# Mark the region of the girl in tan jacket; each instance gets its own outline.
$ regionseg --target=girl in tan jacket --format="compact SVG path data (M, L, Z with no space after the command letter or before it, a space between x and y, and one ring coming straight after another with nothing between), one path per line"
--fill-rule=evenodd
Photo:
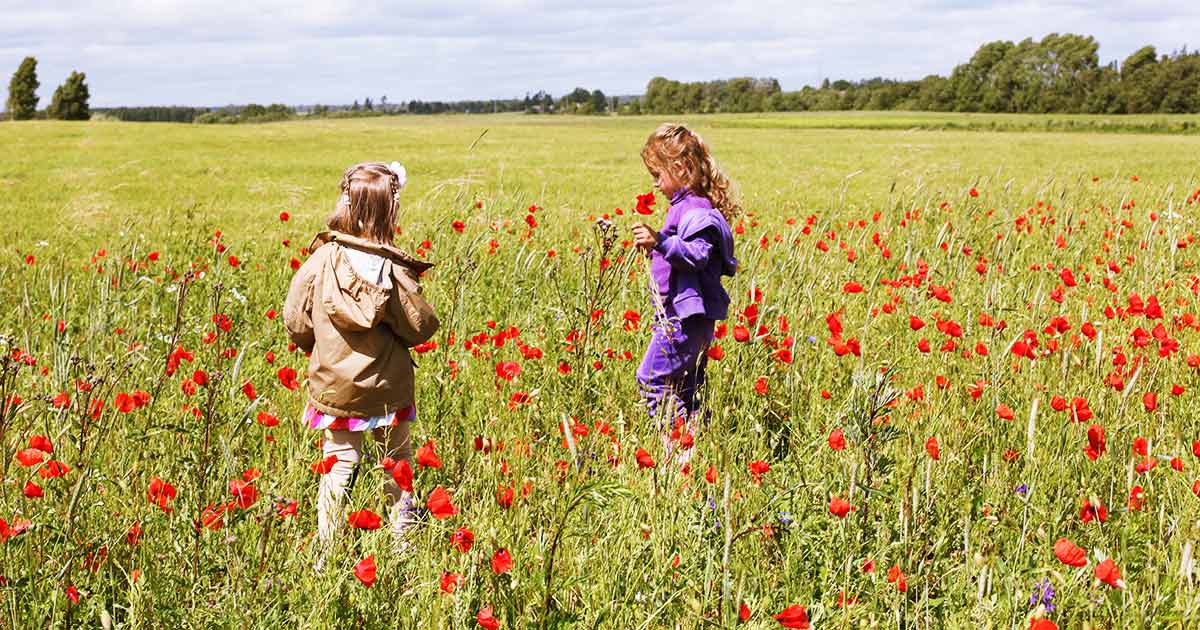
M419 275L432 265L413 258L393 245L400 190L406 185L404 167L394 163L361 163L345 171L336 208L327 223L329 230L316 235L311 256L297 271L291 283L284 309L284 320L292 340L310 356L307 374L308 402L302 418L310 429L323 431L323 457L337 456L332 468L321 477L318 499L318 538L328 551L340 521L340 505L349 479L363 455L363 433L372 432L378 458L392 473L383 486L388 500L388 520L398 541L412 521L412 476L410 424L416 417L414 393L414 365L409 348L430 339L438 327L438 320L420 292Z

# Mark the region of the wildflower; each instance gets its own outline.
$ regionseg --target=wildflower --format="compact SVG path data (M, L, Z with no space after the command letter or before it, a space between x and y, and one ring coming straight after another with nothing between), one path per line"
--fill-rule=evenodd
M419 466L438 469L443 467L442 462L435 452L436 445L433 440L430 440L417 449L417 462Z
M846 501L837 496L833 496L830 501L829 508L829 512L840 519L844 519L849 513L851 511L855 510L856 508Z
M1113 588L1121 589L1125 588L1126 584L1122 579L1118 568L1112 559L1108 558L1097 565L1095 569L1095 574L1097 579Z
M498 630L500 627L500 623L493 615L493 610L491 606L487 606L481 609L480 609L476 616L476 623L485 630Z
M463 576L459 574L448 572L443 572L440 581L440 587L443 592L450 594L454 593L456 589L463 581Z
M432 515L438 520L442 520L454 515L458 514L459 510L453 503L450 494L443 487L439 485L433 491L427 501L427 507Z
M168 505L176 496L176 489L170 484L157 477L153 477L150 482L147 492L147 497L150 502L157 505L164 511L169 513L173 509Z
M1063 563L1069 566L1076 567L1082 567L1087 565L1086 551L1076 545L1068 539L1064 538L1060 538L1054 545L1054 551L1057 558Z
M506 549L502 548L495 552L491 560L491 566L493 573L497 575L507 573L512 570L513 562L510 552Z
M350 514L348 520L350 525L356 529L376 530L381 526L382 520L380 516L372 511L367 509L363 509L354 512Z
M1030 607L1044 606L1045 612L1052 612L1056 609L1053 603L1055 592L1049 579L1045 577L1035 583L1029 603Z
M779 613L774 615L774 619L780 623L784 628L806 630L811 627L805 607L798 605L791 605Z
M368 556L357 563L354 568L354 572L355 576L365 587L369 588L375 583L377 574L377 567L373 556Z
M451 546L460 552L465 553L470 551L474 541L474 536L472 531L468 527L464 526L454 531L451 535L450 540Z

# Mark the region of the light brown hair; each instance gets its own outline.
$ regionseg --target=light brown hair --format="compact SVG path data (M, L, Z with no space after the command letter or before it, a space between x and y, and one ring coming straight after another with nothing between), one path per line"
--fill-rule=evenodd
M341 181L339 197L333 213L326 222L330 229L381 243L391 244L397 219L400 184L399 176L385 164L377 162L364 162L351 167L346 170Z
M733 183L719 168L708 147L700 136L681 124L663 123L649 136L640 154L647 168L652 171L670 170L673 163L678 160L685 168L684 184L692 193L707 197L730 223L741 211Z

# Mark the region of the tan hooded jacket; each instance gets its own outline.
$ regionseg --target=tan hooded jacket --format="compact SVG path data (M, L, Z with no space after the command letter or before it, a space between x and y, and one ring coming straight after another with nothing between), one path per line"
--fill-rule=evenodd
M293 277L282 314L291 339L306 352L311 352L307 376L308 397L312 405L323 412L341 417L370 417L392 413L414 402L414 363L408 348L429 340L439 327L438 319L420 291L419 274L433 265L411 257L400 249L333 231L319 233L313 243L315 250ZM360 277L343 250L348 247L384 257L384 275L391 279L392 288L384 288Z

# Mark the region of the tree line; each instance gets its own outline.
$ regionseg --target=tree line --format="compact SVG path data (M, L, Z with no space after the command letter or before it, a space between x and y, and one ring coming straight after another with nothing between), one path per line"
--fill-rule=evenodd
M968 62L956 66L948 77L933 75L912 82L877 78L854 82L824 80L819 87L806 86L799 91L783 92L777 80L742 78L723 81L685 83L658 77L650 81L643 97L622 107L622 113L668 114L734 112L844 110L891 110L1012 113L1082 113L1101 114L1200 113L1200 52L1178 51L1161 56L1153 46L1145 46L1121 61L1100 65L1097 42L1092 36L1050 34L1038 42L1030 38L1020 42L996 41L982 45Z
M519 98L486 100L389 102L386 96L346 105L287 106L254 104L216 108L192 107L123 107L93 110L98 114L125 121L220 123L258 123L302 117L330 118L414 114L523 112L530 114L670 114L792 111L881 110L1017 113L1082 113L1103 114L1200 113L1200 52L1181 50L1162 55L1152 46L1145 46L1122 60L1101 65L1098 42L1091 36L1052 33L1039 41L1028 38L1018 43L1000 40L983 44L968 61L955 67L949 76L933 75L910 81L876 78L857 81L824 79L820 86L785 92L776 78L744 78L688 83L655 76L640 97L608 97L601 91L580 87L557 98L542 89ZM11 78L6 108L9 119L35 118L86 119L91 115L86 75L75 71L59 86L46 110L38 111L36 59L27 56Z

